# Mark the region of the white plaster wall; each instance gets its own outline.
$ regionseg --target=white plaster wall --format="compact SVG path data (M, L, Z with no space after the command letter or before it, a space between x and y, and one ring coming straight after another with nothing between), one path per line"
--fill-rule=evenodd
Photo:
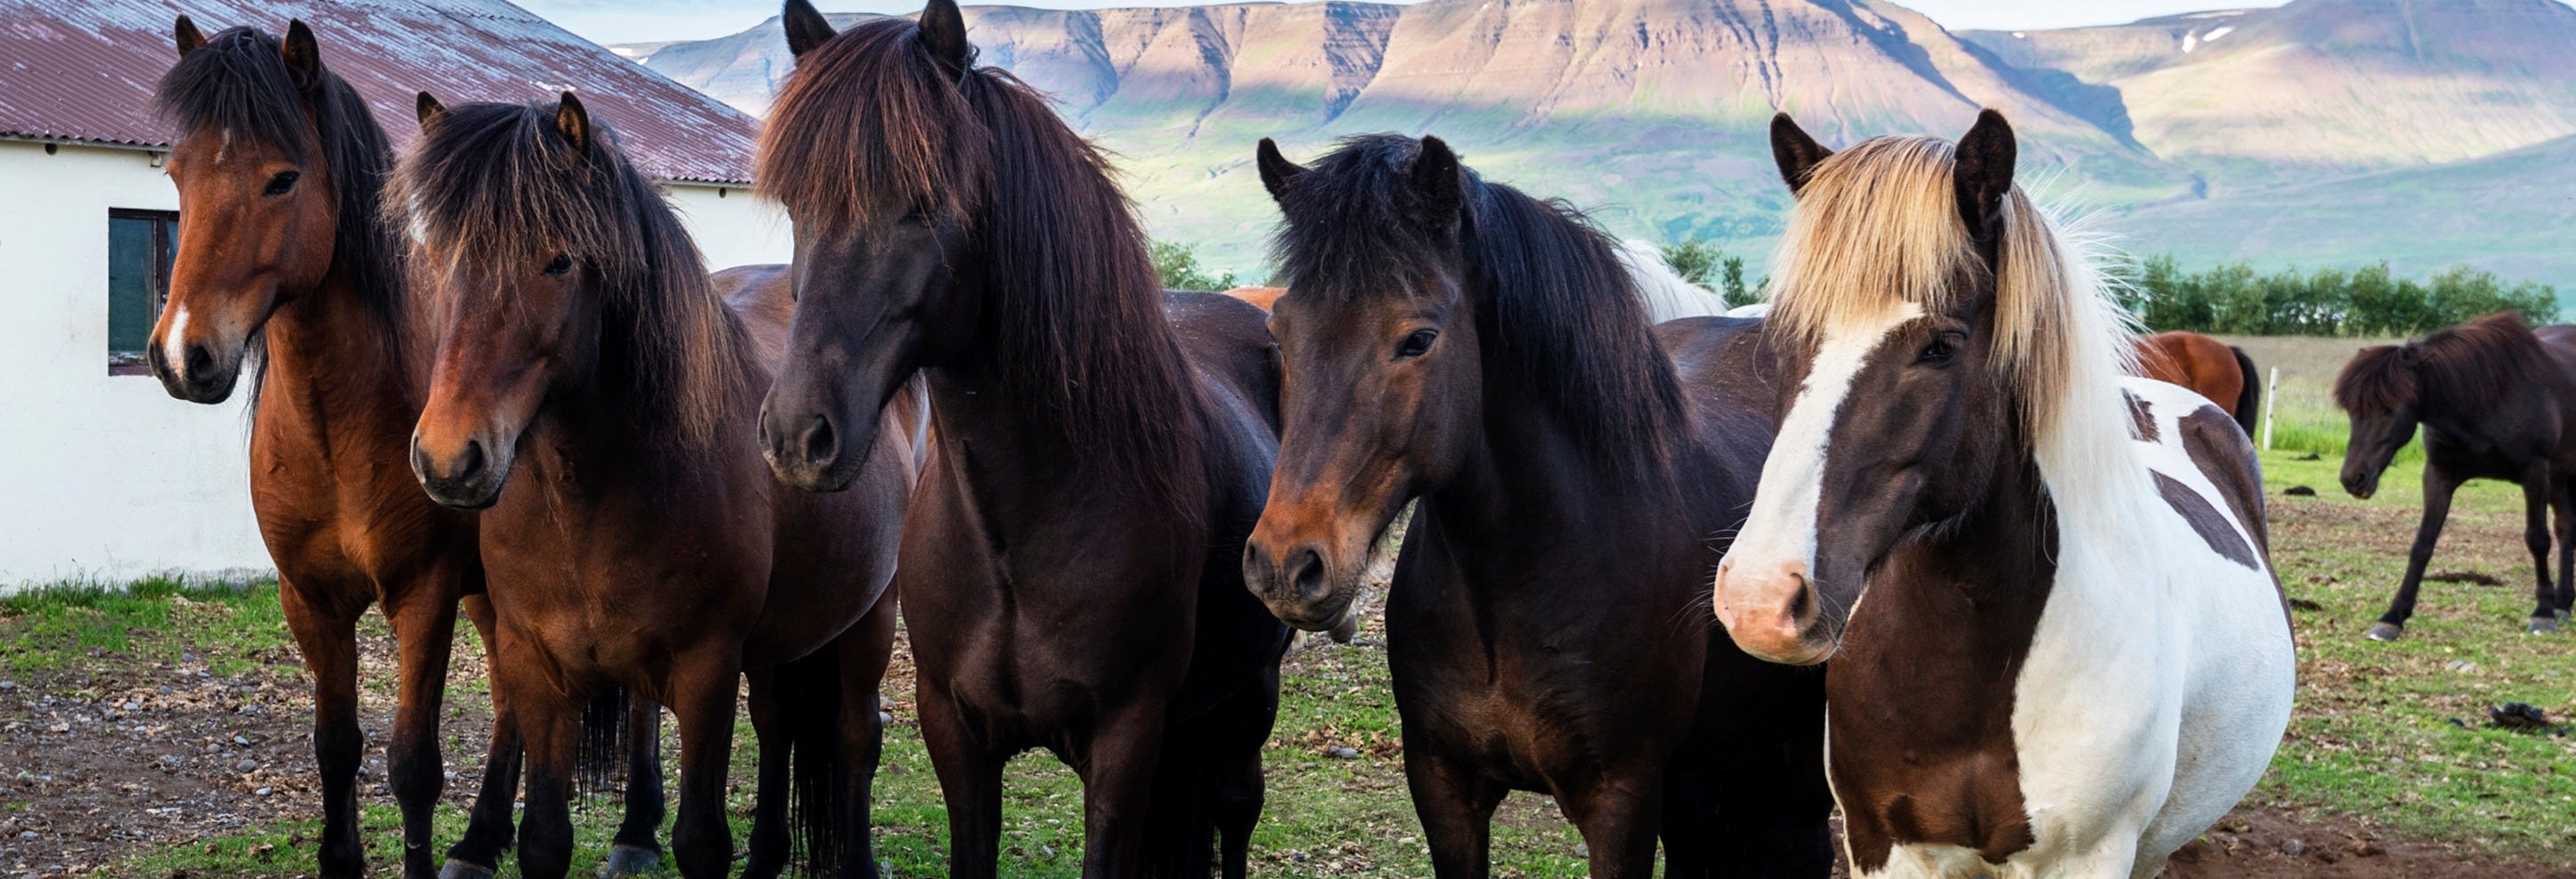
M751 264L791 262L793 254L792 225L779 206L742 187L718 187L669 183L670 202L701 249L710 271Z
M109 209L176 210L176 191L145 151L63 146L52 156L38 143L0 142L0 594L33 584L78 580L119 583L148 574L171 571L230 575L272 567L251 515L247 480L245 393L223 406L206 406L175 400L150 376L107 375Z

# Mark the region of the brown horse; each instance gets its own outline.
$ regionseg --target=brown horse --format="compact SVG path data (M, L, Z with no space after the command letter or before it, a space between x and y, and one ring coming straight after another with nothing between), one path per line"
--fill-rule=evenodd
M1288 291L1286 287L1237 287L1223 291L1224 295L1235 298L1260 308L1267 312L1273 310L1277 301Z
M1303 628L1325 631L1348 613L1378 537L1408 503L1420 499L1388 595L1385 623L1411 791L1439 877L1486 876L1491 814L1509 789L1552 794L1584 835L1593 876L1652 876L1660 830L1670 876L1824 877L1832 867L1822 755L1822 676L1763 663L1734 648L1707 617L1705 579L1747 507L1770 437L1774 394L1758 321L1693 317L1650 328L1616 244L1569 210L1475 176L1438 139L1375 135L1349 139L1309 169L1288 162L1264 139L1258 165L1285 218L1278 254L1293 290L1270 321L1286 358L1285 437L1270 499L1244 557L1245 578L1279 616Z
M157 85L156 104L181 130L166 165L184 207L169 299L152 336L149 362L174 398L212 404L230 397L245 362L258 364L250 449L252 502L280 578L280 602L316 687L314 745L325 794L319 864L324 877L357 876L365 871L355 779L366 741L357 723L357 624L369 604L380 606L398 641L399 700L389 749L391 787L403 817L403 875L424 878L431 873L431 817L443 784L437 725L459 599L483 588L473 520L429 503L399 466L422 394L404 360L413 350L399 231L379 214L380 182L393 163L385 138L360 95L322 63L312 30L293 21L284 39L244 26L206 37L183 15L175 24L180 61ZM468 831L449 855L452 861L490 865L509 844L519 751L510 710L498 701L485 779ZM619 838L640 852L653 852L660 818L658 759L639 737L628 816ZM488 646L493 639L490 609L478 595L463 602Z
M796 64L762 137L758 177L794 220L799 298L787 367L768 396L761 431L778 479L809 490L841 490L869 455L839 438L875 432L881 404L918 371L927 374L937 430L931 468L904 535L899 587L917 661L922 730L948 803L952 875L995 876L1004 762L1021 750L1043 746L1074 768L1085 784L1084 876L1208 875L1211 837L1221 837L1225 875L1241 876L1262 799L1260 753L1276 712L1279 663L1289 632L1244 589L1236 557L1262 503L1275 447L1278 362L1257 308L1218 294L1163 291L1140 231L1100 154L1055 116L1044 98L998 69L976 67L957 6L934 0L919 19L870 19L838 35L808 3L792 0L783 19Z
M2262 382L2252 360L2241 348L2229 346L2205 335L2186 331L2170 331L2142 337L2137 342L2137 374L2187 388L2220 405L2250 437L2256 433Z
M2526 628L2533 633L2556 632L2576 600L2576 514L2576 326L2558 325L2529 329L2512 313L2483 317L2399 346L2377 346L2359 352L2337 377L2333 396L2351 418L2350 438L2341 477L2345 489L2360 499L2372 496L2387 465L2422 425L2424 437L2423 512L2404 577L2390 607L2365 635L2372 640L2391 641L2402 637L2456 488L2469 479L2498 479L2520 484L2526 500L2526 542L2535 563L2536 602ZM2559 576L2554 589L2547 560L2553 534L2547 517L2556 507Z
M555 105L469 104L450 111L421 96L422 136L389 185L420 239L415 256L436 328L432 376L409 456L422 488L438 503L481 513L480 545L498 623L495 676L527 739L527 802L518 859L526 876L561 877L569 870L573 839L567 811L583 701L610 688L629 688L673 709L683 750L672 854L684 876L723 876L733 855L723 802L738 688L747 671L762 762L748 876L777 875L790 849L779 805L793 776L813 867L871 876L866 799L880 741L876 689L892 647L891 602L883 602L910 481L903 409L860 438L887 449L853 477L854 491L827 497L777 489L757 455L754 420L788 309L758 300L777 285L747 285L738 309L717 296L688 236L658 191L616 149L614 135L568 93Z

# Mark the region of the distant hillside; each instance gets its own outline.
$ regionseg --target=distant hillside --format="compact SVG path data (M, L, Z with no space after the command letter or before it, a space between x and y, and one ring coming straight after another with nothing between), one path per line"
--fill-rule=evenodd
M1618 234L1666 239L1705 237L1757 256L1777 234L1786 200L1770 163L1763 125L1774 109L1788 109L1831 145L1885 133L1959 134L1981 105L2004 109L2024 135L2024 179L2110 212L2135 249L2310 264L2353 259L2379 236L2401 240L2405 265L2467 261L2576 289L2576 268L2541 250L2549 237L2501 219L2547 216L2553 186L2496 184L2478 204L2419 190L2402 225L2354 207L2495 169L2538 170L2525 152L2576 134L2576 11L2554 0L2300 0L2276 9L2220 11L2087 29L1951 33L1905 7L1876 0L1431 0L1414 6L1329 2L1065 11L982 5L966 10L981 55L1053 95L1070 121L1117 154L1156 235L1201 244L1211 264L1257 272L1262 237L1275 216L1249 168L1252 143L1276 136L1294 157L1312 155L1343 134L1386 130L1443 135L1487 175L1588 206ZM775 19L740 35L637 49L653 69L756 113L791 66ZM2293 229L2300 235L2229 235L2216 229Z

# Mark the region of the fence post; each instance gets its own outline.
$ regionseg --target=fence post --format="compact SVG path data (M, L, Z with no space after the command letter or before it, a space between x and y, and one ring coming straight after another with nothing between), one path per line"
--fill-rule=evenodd
M2275 365L2269 369L2269 379L2264 398L2264 415L2262 429L2262 449L2269 452L2273 447L2273 436L2274 414L2278 400L2279 368Z

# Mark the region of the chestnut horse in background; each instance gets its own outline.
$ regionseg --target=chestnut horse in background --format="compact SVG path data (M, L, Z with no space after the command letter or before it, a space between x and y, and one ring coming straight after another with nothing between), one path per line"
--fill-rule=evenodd
M2141 337L2137 344L2137 375L2185 387L2220 405L2250 437L2256 434L2262 383L2255 365L2243 350L2195 332L2171 331Z
M460 597L488 647L494 632L483 589L474 520L429 502L401 466L422 393L406 360L416 354L399 230L379 210L381 181L394 163L386 139L360 94L322 63L314 33L292 21L284 38L241 26L207 37L183 15L174 28L180 60L156 85L155 106L180 131L166 164L183 208L167 303L151 336L149 363L172 397L212 405L230 397L246 364L256 364L249 464L253 508L277 570L283 612L314 682L314 750L323 790L320 874L337 879L365 873L355 778L367 744L357 718L357 622L371 603L380 607L398 643L398 704L388 750L391 789L403 818L403 876L424 879L432 874L431 819L444 782L437 728ZM449 853L451 861L490 866L510 844L519 749L510 706L497 699L482 788L465 835ZM649 739L638 737L622 842L650 852L660 820L658 761ZM638 718L649 725L654 708L638 703Z
M2526 501L2526 544L2534 560L2536 601L2527 623L2529 633L2556 632L2576 602L2576 326L2557 325L2528 329L2516 314L2490 315L2398 345L2363 349L2338 374L2332 393L2350 417L2350 438L2340 481L2355 498L2372 497L2384 470L2422 425L2424 438L2423 513L2404 576L2388 610L2364 634L2373 641L2394 641L2402 636L2457 487L2469 479L2496 479L2520 484ZM2553 534L2547 517L2556 507L2559 575L2553 590L2548 557Z
M1276 445L1278 362L1259 309L1221 295L1163 290L1139 228L1101 155L1065 125L1042 96L998 69L977 67L956 4L934 0L918 19L869 19L838 35L808 2L790 0L783 21L795 64L763 133L757 178L794 220L798 301L787 366L770 392L761 426L772 467L782 483L816 491L842 490L869 453L844 439L877 432L882 404L918 372L927 375L936 427L932 464L904 535L899 589L917 668L922 730L949 810L951 874L964 879L996 875L1004 765L1016 752L1045 747L1083 779L1085 877L1208 876L1213 840L1221 839L1224 875L1240 878L1262 802L1261 753L1276 714L1279 662L1290 632L1245 590L1237 557L1264 499Z
M1287 287L1270 287L1248 286L1228 289L1223 294L1256 306L1268 312L1273 310L1278 299L1287 293Z
M1270 322L1286 358L1285 435L1271 497L1244 557L1245 578L1277 615L1304 629L1326 631L1350 615L1380 537L1408 503L1419 501L1387 595L1388 658L1402 724L1406 776L1438 877L1486 876L1492 812L1511 789L1552 795L1583 834L1593 877L1650 877L1660 834L1669 876L1825 877L1833 865L1827 823L1833 803L1822 772L1823 676L1764 663L1735 648L1706 615L1706 577L1743 517L1771 437L1775 376L1756 321L1698 317L1652 326L1620 247L1571 211L1476 176L1439 139L1376 135L1348 139L1309 169L1293 164L1262 140L1258 168L1285 217L1278 258L1293 287Z
M869 450L847 493L823 496L779 488L760 459L754 420L790 316L779 284L749 284L731 304L718 297L690 238L658 190L617 151L614 135L568 93L553 105L469 104L450 111L421 95L422 137L388 185L420 239L415 254L436 331L431 381L409 454L428 497L457 509L481 509L480 544L498 624L494 677L525 731L528 793L518 859L524 875L555 879L569 872L574 840L568 812L584 701L616 687L646 694L675 713L681 745L680 789L671 850L682 875L724 876L733 858L725 801L738 687L748 672L752 721L760 742L759 798L745 875L772 877L788 866L790 814L804 825L810 869L873 876L866 800L881 741L877 688L892 649L893 604L886 596L913 471L906 437L912 404L852 436ZM792 776L798 808L783 808Z

